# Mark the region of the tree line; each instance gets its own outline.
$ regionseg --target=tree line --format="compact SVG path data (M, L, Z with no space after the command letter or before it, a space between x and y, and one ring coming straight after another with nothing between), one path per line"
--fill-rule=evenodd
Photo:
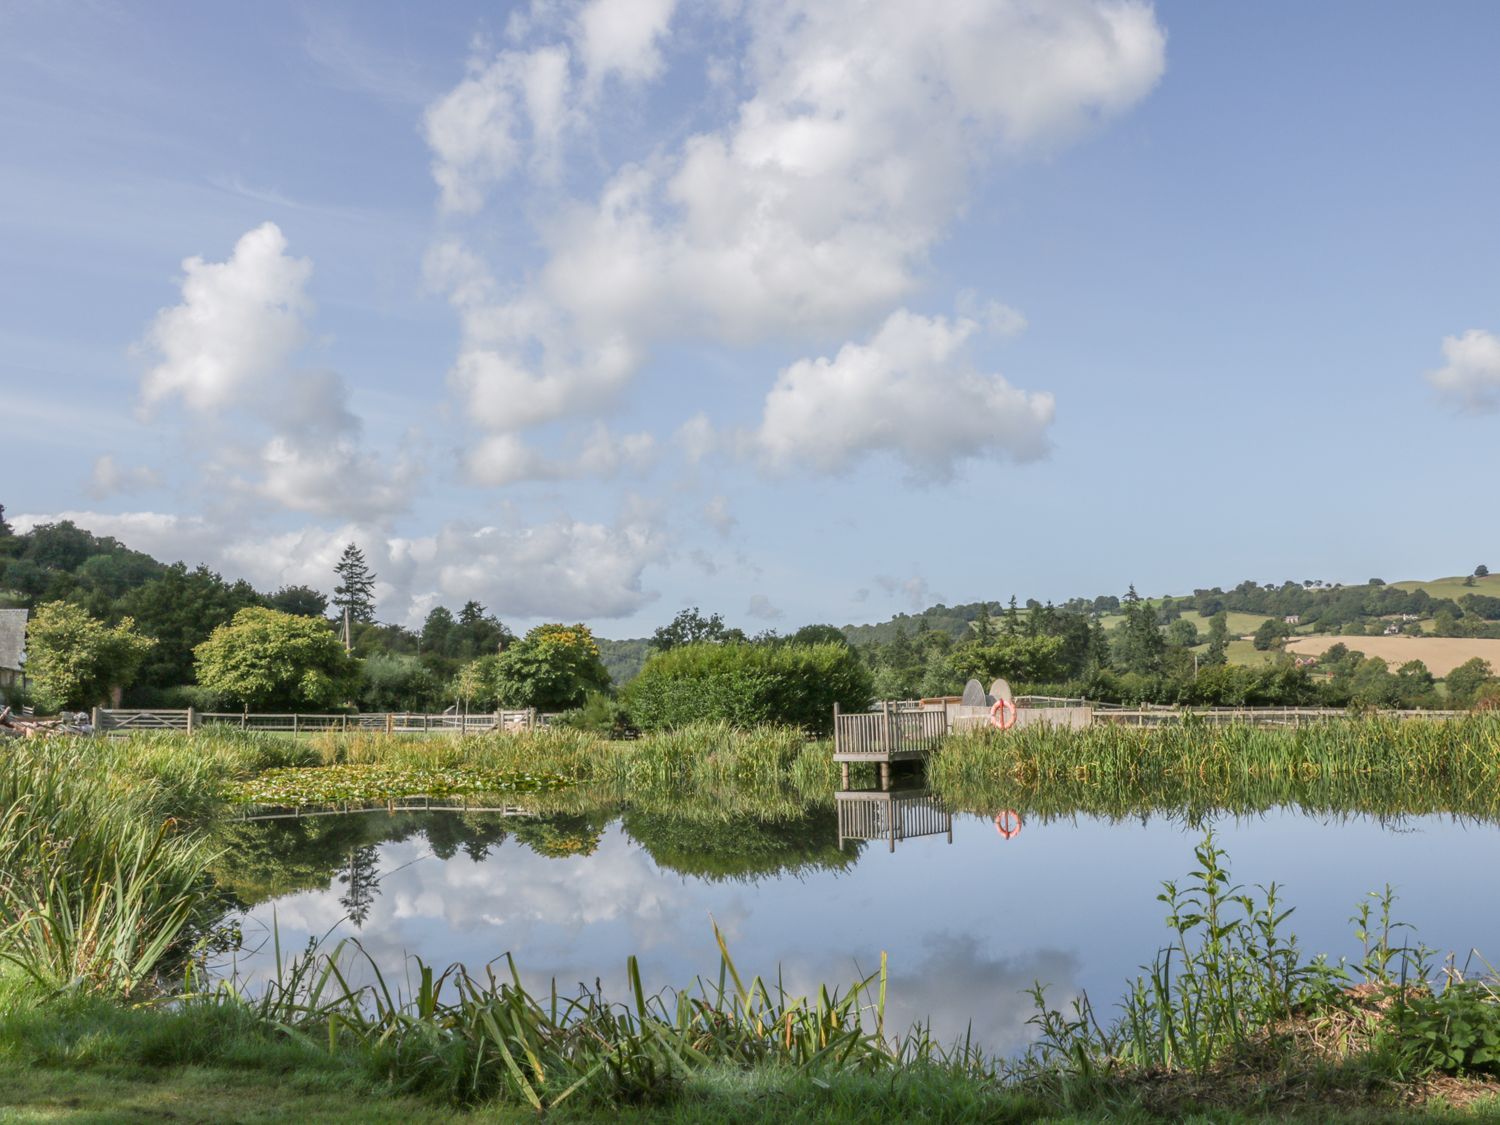
M31 609L28 670L39 705L58 708L120 699L132 705L273 710L346 708L370 711L536 707L545 711L579 710L592 725L615 728L757 714L815 727L835 696L846 708L870 701L957 694L966 680L1005 677L1021 690L1118 702L1211 705L1293 704L1435 706L1481 702L1497 689L1489 666L1476 660L1448 675L1444 689L1418 661L1394 669L1338 646L1313 669L1278 650L1292 614L1344 635L1383 630L1390 615L1425 615L1452 635L1500 635L1500 598L1477 592L1449 601L1375 581L1348 587L1309 582L1199 590L1189 596L1148 601L1135 592L1052 603L941 605L872 626L808 625L784 637L769 630L750 636L717 614L686 608L647 638L610 642L580 624L543 624L518 637L478 600L432 608L416 630L378 620L377 579L356 543L348 545L329 577L332 597L303 584L262 592L203 567L168 564L63 520L16 535L0 509L0 603ZM1230 662L1229 612L1269 614L1255 638L1271 659L1254 668ZM831 684L830 692L786 693L774 684L799 677ZM1206 629L1184 616L1195 611L1206 619Z

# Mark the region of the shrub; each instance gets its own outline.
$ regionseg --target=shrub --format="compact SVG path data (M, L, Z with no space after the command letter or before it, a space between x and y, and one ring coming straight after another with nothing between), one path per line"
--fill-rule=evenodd
M854 652L842 644L709 644L684 645L652 656L625 692L626 707L635 723L645 730L673 728L704 720L722 721L741 728L768 723L790 724L825 734L831 730L833 704L856 711L867 707L873 690L869 671Z

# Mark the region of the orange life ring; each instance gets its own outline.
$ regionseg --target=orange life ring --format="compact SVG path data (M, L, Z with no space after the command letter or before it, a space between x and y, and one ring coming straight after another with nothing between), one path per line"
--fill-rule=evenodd
M1022 828L1022 821L1018 813L1012 809L1005 809L995 815L994 822L995 826L1000 836L1007 841L1019 835Z
M990 724L1001 731L1009 729L1016 723L1017 711L1015 704L1009 699L1002 698L996 700L990 711Z

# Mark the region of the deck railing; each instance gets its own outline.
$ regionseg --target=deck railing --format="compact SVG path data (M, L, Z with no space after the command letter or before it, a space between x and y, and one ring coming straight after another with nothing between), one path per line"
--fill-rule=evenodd
M835 704L834 723L835 760L888 760L903 756L918 756L936 748L948 731L946 712L941 709L927 710L905 709L886 703L877 711L844 713Z

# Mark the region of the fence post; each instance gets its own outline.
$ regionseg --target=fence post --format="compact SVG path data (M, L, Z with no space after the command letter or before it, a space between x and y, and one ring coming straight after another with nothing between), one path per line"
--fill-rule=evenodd
M247 728L248 722L248 705L245 705L242 710L242 714L241 729L243 730Z
M393 733L394 719L393 713L387 712L384 725L385 732L388 736Z
M341 729L343 733L347 733L348 727L348 715L346 713L341 716Z
M890 706L889 701L882 701L882 715L881 736L882 750L888 756L891 751L891 739Z
M186 714L186 730L188 734L194 733L196 716L194 707L188 706Z
M299 716L297 713L293 713L292 718L292 731L295 735L299 730Z
M102 721L103 713L100 707L94 706L91 711L91 726L94 734L98 734L102 732Z

